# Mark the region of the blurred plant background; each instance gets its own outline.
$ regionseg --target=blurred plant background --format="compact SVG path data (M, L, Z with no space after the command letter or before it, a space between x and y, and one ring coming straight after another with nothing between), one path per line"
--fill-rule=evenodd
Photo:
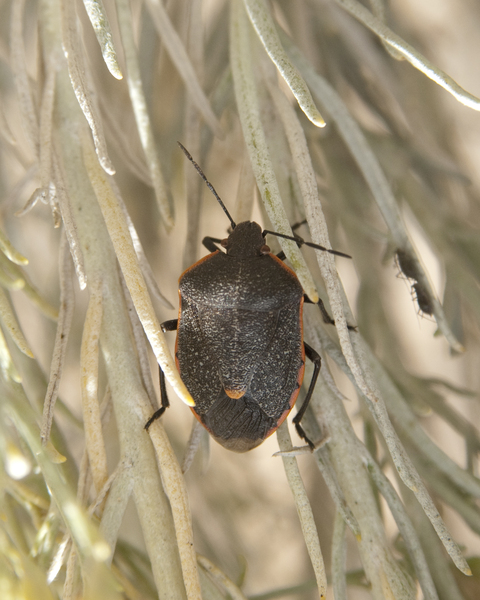
M473 1L240 0L0 0L0 304L1 456L0 593L1 598L256 598L410 599L471 600L480 597L479 424L480 218L478 165L480 130L480 89L480 7ZM271 457L275 451L292 447L285 427L248 455L231 454L196 431L197 451L184 480L181 471L193 418L175 392L187 399L157 324L177 316L177 276L207 252L200 246L203 235L224 238L229 224L213 197L177 147L180 140L204 170L236 220L256 219L268 228L287 233L288 225L308 220L296 231L306 239L352 254L352 261L312 250L281 243L312 301L318 292L337 322L325 326L315 305L304 306L306 341L321 353L324 366L304 425L311 438L325 442L314 455ZM166 369L172 406L147 434L142 427L158 402L156 357ZM165 336L172 352L175 333Z

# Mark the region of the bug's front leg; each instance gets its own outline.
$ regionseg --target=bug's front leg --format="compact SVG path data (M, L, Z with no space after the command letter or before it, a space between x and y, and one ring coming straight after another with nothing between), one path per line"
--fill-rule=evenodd
M202 241L202 245L206 248L212 253L220 249L222 240L218 238L213 238L209 236L206 236Z

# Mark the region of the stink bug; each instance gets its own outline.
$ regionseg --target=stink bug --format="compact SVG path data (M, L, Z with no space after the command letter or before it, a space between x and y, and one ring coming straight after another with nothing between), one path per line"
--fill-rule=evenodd
M396 250L396 257L400 268L403 273L406 277L414 280L418 280L418 269L416 264L414 260L408 253L401 249Z
M412 291L415 295L420 311L431 316L433 313L433 305L432 300L428 292L423 285L418 281L421 276L415 261L408 253L401 249L396 250L396 256L399 267L406 277L415 281L415 282L412 286Z
M313 450L315 446L307 437L300 423L312 395L321 365L321 359L317 352L303 341L302 308L307 298L295 273L283 263L284 255L273 256L265 241L266 234L271 233L338 255L351 258L345 254L303 241L299 236L292 237L265 231L255 222L235 223L213 187L185 148L178 144L202 177L230 220L232 231L226 240L204 237L203 244L211 253L187 269L179 278L179 318L162 324L163 331L177 330L175 353L176 363L181 376L196 404L191 409L195 416L217 441L227 449L238 452L245 452L259 445L281 425L294 405L304 376L305 356L314 363L314 372L303 404L293 420L299 434ZM157 410L145 425L146 430L169 407L164 375L160 368L161 409ZM324 307L320 305L325 321L333 323Z
M423 285L417 282L412 286L412 290L415 294L415 297L417 301L420 311L428 315L433 315L433 304L429 294L425 289Z

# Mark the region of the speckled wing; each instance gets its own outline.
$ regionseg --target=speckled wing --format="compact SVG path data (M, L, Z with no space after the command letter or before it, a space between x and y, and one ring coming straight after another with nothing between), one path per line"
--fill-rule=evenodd
M239 289L238 282L248 277L247 266L242 265L243 273L230 269L222 278L222 298L218 298L218 286L208 278L218 276L219 266L230 265L222 258L215 267L206 269L192 286L190 280L182 281L185 275L191 275L193 271L187 272L180 280L181 310L177 339L176 357L182 379L196 402L194 412L204 425L221 444L232 450L245 451L257 445L278 426L279 420L288 413L296 397L299 379L303 376L303 350L301 324L302 289L293 273L280 262L271 261L266 272L271 276L272 268L278 270L282 287L281 293L274 298L268 277L257 278L257 285ZM201 263L208 267L206 260Z

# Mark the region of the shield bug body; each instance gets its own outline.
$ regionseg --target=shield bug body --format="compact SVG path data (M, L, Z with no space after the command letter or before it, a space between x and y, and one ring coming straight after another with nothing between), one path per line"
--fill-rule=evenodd
M303 379L305 354L302 340L302 318L303 290L295 274L273 255L263 250L266 246L260 226L253 222L244 222L237 225L229 237L226 246L226 253L217 250L188 269L179 279L180 310L176 348L176 360L182 379L195 401L194 414L218 442L230 450L242 452L257 446L277 428L285 418L295 402Z
M177 330L175 356L178 370L195 403L191 410L216 441L229 450L244 452L256 447L278 428L295 404L303 380L306 356L314 363L314 372L303 404L294 419L298 433L313 449L314 445L307 437L300 424L315 386L321 363L319 354L303 341L302 311L305 295L296 274L283 263L281 258L272 254L265 242L266 232L255 222L234 223L218 195L187 151L180 146L212 191L230 220L233 229L227 239L204 238L203 245L212 252L187 269L179 279L179 319L165 322L162 326L164 330ZM146 424L146 428L163 413L168 404L164 376L160 370L162 406ZM296 236L289 239L342 256L348 255L305 242Z

